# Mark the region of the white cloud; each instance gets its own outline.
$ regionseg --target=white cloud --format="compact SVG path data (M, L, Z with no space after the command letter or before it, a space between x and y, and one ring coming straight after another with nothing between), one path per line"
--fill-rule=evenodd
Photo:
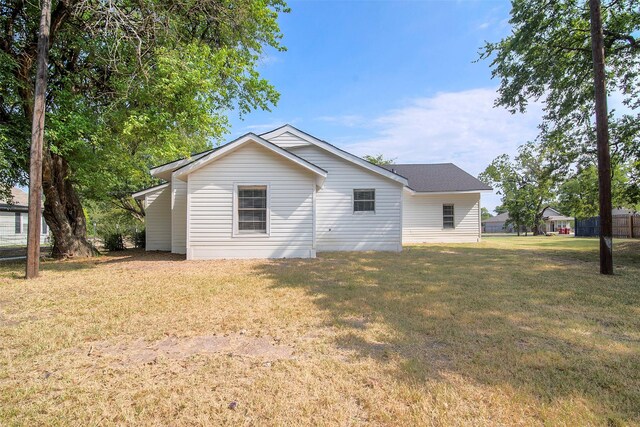
M374 131L372 137L344 144L344 148L357 155L374 154L380 153L389 158L397 158L397 163L454 163L476 177L494 158L503 153L514 154L518 146L536 137L542 112L539 104L530 104L528 113L513 115L501 108L494 108L493 104L496 97L495 89L481 88L457 92L438 93L432 97L414 99L405 106L391 111L371 120L364 120ZM489 203L484 203L493 208L499 199L488 197Z

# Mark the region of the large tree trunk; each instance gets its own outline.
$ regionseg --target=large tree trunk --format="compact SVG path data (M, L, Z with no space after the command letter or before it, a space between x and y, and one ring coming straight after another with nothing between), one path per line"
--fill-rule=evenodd
M98 253L86 237L86 221L80 200L71 182L69 167L66 161L58 155L45 150L43 154L43 191L45 198L43 214L54 238L54 244L52 254L56 258L71 257L89 257Z

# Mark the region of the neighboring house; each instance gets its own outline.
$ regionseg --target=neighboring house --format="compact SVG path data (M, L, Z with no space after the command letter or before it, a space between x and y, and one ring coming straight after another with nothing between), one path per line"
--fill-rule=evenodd
M553 208L546 208L543 212L543 217L544 225L543 230L546 232L558 232L560 228L567 228L571 229L574 219L563 215ZM516 231L514 224L507 224L509 217L508 213L502 213L482 221L482 228L484 233L512 233Z
M552 208L546 208L543 212L543 219L545 226L544 230L547 232L558 232L561 228L566 229L571 229L574 221L574 218L566 216L562 214L556 210Z
M317 251L343 251L370 250L401 251L403 242L421 242L480 241L480 193L491 189L454 165L395 165L380 167L290 126L286 125L260 136L250 133L217 148L153 168L149 173L167 183L132 194L134 198L144 201L146 213L146 250L163 250L186 254L188 259L241 258L315 257Z
M14 187L12 190L12 200L4 200L0 202L0 246L19 245L26 245L27 241L28 209L28 195L23 191ZM45 243L48 237L48 227L43 217L41 229L41 243Z
M484 233L511 233L515 232L514 224L508 224L506 223L509 218L508 213L504 213L498 214L483 221L482 222L482 229Z

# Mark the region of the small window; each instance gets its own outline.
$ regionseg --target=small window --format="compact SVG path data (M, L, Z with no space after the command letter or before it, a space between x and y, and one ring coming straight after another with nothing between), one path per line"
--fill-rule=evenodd
M267 186L238 186L238 233L267 233Z
M354 204L353 209L354 213L361 212L375 212L375 189L355 189L354 192Z
M15 212L15 234L21 234L22 232L22 220L21 213L19 212Z
M447 205L443 205L443 228L446 229L451 229L455 228L454 221L454 205L450 204L445 204Z

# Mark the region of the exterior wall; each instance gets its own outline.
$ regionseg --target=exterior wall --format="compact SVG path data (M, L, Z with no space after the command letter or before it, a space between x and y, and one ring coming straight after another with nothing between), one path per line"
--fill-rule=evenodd
M145 197L145 212L146 234L146 250L149 251L153 250L170 251L172 236L171 232L172 228L171 223L171 186L169 186L154 192L148 193Z
M186 233L187 211L187 183L172 176L171 185L171 249L172 253L186 254Z
M309 145L310 143L303 139L289 132L282 133L283 134L273 138L269 141L281 147L286 149L297 146L305 145Z
M328 171L328 175L323 186L316 195L317 203L316 231L318 251L357 250L379 250L398 251L402 250L401 221L402 191L403 185L370 171L332 154L314 145L289 148L289 151ZM376 189L375 214L366 213L354 214L353 209L353 189Z
M403 199L403 243L425 243L430 242L434 243L441 242L445 243L462 242L478 242L481 236L480 219L480 193L465 194L413 195L405 191ZM443 229L443 204L454 204L454 229Z
M28 214L27 212L20 212L22 225L21 229L21 233L17 234L15 232L15 212L0 211L0 246L25 245L27 244ZM48 242L48 226L46 230L41 227L41 234L40 243L43 244Z
M187 259L238 258L272 258L289 257L306 258L315 256L314 239L314 210L315 176L309 171L254 143L249 143L188 175L187 196L188 215L187 230ZM244 185L268 185L269 235L233 235L234 201L235 184Z

